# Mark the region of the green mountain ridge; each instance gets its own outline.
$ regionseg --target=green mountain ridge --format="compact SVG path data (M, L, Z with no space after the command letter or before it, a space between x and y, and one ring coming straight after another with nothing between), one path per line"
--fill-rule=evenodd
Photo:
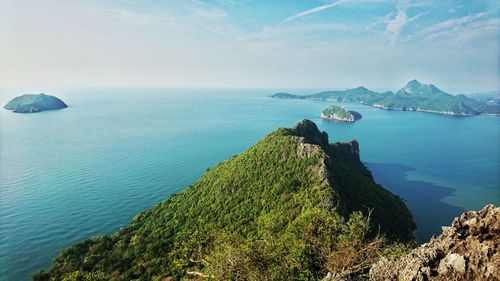
M328 144L328 134L319 131L313 121L303 120L293 128L280 128L244 152L211 168L194 184L182 191L171 196L156 206L134 217L131 223L110 236L96 237L76 244L62 251L55 259L51 267L36 274L32 280L178 280L190 278L224 280L283 280L284 276L289 280L319 280L329 271L351 269L360 259L360 254L378 257L400 251L402 242L412 242L415 225L409 211L401 199L375 183L369 171L359 159L359 146L356 141ZM364 245L377 245L376 250L366 252Z
M421 83L416 80L412 80L395 93L391 92L377 92L371 91L363 87L337 91L326 91L308 95L295 95L287 93L278 93L271 95L272 98L287 99L303 99L327 101L348 102L353 102L388 110L415 111L426 112L457 116L473 116L481 114L489 114L496 115L500 114L500 106L496 103L488 102L468 97L462 94L456 95L449 94L441 90L432 84L425 84Z

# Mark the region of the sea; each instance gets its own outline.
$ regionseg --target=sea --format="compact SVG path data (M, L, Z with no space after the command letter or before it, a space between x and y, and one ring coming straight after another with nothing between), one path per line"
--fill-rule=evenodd
M66 109L32 114L17 114L0 108L0 280L29 280L33 273L49 266L58 252L76 242L98 235L110 234L129 223L134 215L151 207L193 183L210 167L243 151L279 127L290 127L304 118L312 120L329 135L330 142L359 140L361 158L379 184L402 198L410 209L418 227L416 234L418 241L423 242L441 232L441 226L450 225L454 217L467 210L478 210L490 203L500 205L500 116L457 117L443 116L430 113L387 111L357 104L301 100L284 100L268 98L279 89L225 89L87 88L83 89L69 89L45 93L58 96L70 106ZM319 115L325 107L336 104L360 112L363 118L355 123L342 123L320 120ZM2 105L19 93L1 93ZM313 93L312 89L287 90L295 94Z

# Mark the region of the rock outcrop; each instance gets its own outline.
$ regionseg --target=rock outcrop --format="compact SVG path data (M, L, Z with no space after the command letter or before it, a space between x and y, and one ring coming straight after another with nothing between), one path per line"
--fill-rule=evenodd
M4 107L5 109L10 110L17 113L32 113L50 110L60 109L68 107L63 101L56 97L48 95L42 94L26 94L15 98L8 102Z
M451 227L443 227L443 233L429 242L420 246L404 257L396 260L390 260L383 258L370 269L370 280L378 281L385 280L500 280L500 208L488 205L478 212L472 211L463 213L460 217L454 220Z
M315 123L307 119L305 119L297 123L292 129L294 134L295 135L304 138L307 143L319 145L323 148L329 146L328 139L328 134L325 132L320 132Z

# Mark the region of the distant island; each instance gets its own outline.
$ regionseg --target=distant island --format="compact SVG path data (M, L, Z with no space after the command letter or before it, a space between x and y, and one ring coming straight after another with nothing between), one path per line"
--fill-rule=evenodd
M308 95L296 95L288 93L278 93L271 95L272 98L287 99L301 99L344 102L355 102L387 110L415 111L457 116L474 116L482 114L500 115L500 107L497 103L471 98L462 94L456 95L452 95L443 91L431 84L425 84L421 83L416 80L412 80L401 89L395 93L390 91L386 92L375 92L363 87L359 87L352 89L333 91L326 91Z
M337 121L344 122L354 122L362 118L361 114L355 111L346 110L344 107L336 106L329 106L321 113L320 118L324 119Z
M48 95L42 94L27 94L20 96L16 97L7 103L4 107L5 109L10 110L17 113L32 113L50 110L60 109L68 107L63 101L56 97Z

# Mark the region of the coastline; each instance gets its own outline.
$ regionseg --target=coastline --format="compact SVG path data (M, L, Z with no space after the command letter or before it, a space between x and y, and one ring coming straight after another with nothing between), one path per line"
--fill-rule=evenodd
M357 120L352 119L340 118L335 115L324 115L323 112L320 116L320 119L325 120L331 121L342 122L354 123Z
M273 97L276 99L290 99L311 100L315 101L338 102L349 102L356 103L375 108L390 111L401 111L418 112L429 113L447 116L456 117L471 117L483 115L488 116L493 116L500 117L500 114L492 113L482 113L474 114L460 113L449 111L443 111L431 110L416 108L417 109L410 108L408 109L387 107L383 105L379 104L370 104L359 101L339 101L335 99L326 99L308 98L310 97L302 98L279 98Z

